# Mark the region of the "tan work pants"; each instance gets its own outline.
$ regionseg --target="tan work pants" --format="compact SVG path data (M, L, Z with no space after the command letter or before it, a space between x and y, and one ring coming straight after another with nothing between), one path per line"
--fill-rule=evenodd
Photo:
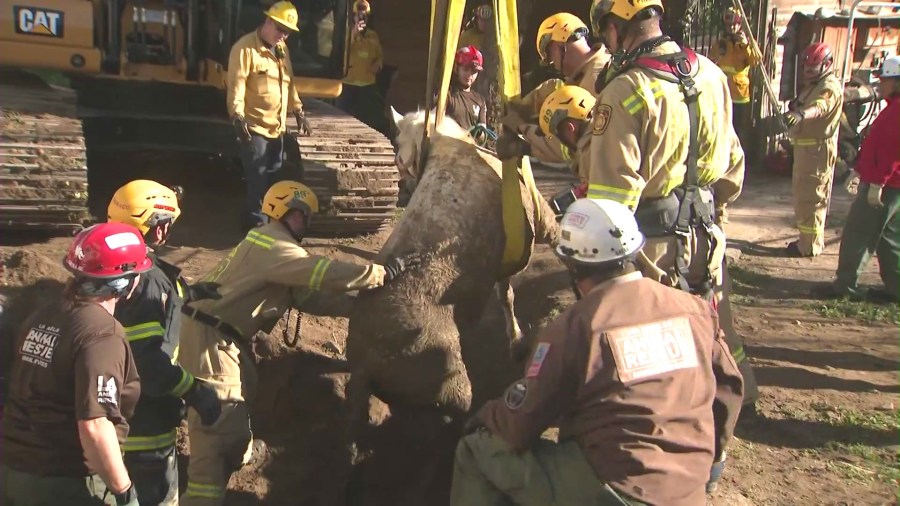
M220 418L211 426L203 426L197 413L191 408L187 417L191 450L188 471L188 482L186 492L180 499L181 506L219 506L224 503L226 487L232 473L248 462L251 456L252 434L250 428L250 420L246 402L223 404Z
M798 247L800 254L816 256L822 253L825 247L824 230L827 211L831 193L832 181L837 149L834 140L821 141L813 145L803 145L802 140L795 141L792 180L792 189L796 222L799 233Z
M252 436L250 424L250 408L256 393L258 382L255 366L250 356L239 347L212 328L185 317L181 329L182 341L179 362L187 370L213 388L222 403L222 411L219 419L211 426L202 425L199 415L190 408L187 417L191 450L188 467L188 481L186 491L179 500L183 506L218 506L223 504L227 484L232 473L236 471L250 459Z
M744 380L744 405L753 404L759 397L758 388L754 373L744 350L743 341L737 333L733 321L733 315L730 302L731 284L727 271L727 264L724 259L725 237L723 233L717 233L716 239L721 246L713 257L713 262L721 267L710 269L713 277L713 290L716 298L720 327L724 332L726 341ZM660 237L648 238L638 257L638 264L644 276L658 281L668 286L679 287L675 273L675 237ZM685 249L689 271L687 277L689 284L703 278L707 267L708 249L705 241L698 241L696 235L692 233L689 243Z

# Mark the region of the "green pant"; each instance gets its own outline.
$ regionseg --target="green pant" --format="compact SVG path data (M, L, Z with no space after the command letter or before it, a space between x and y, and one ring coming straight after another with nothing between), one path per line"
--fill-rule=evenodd
M16 470L0 464L0 503L4 506L100 506L104 505L115 506L116 502L112 492L108 492L105 484L98 475L92 475L80 477L62 476L41 476Z
M835 284L836 292L853 296L861 295L858 285L858 279L874 253L878 258L880 275L887 292L895 298L900 294L900 189L884 187L882 194L883 207L875 208L868 203L867 196L870 185L866 183L860 183L857 198L852 204L843 230L839 253L839 260Z
M598 479L575 441L556 443L548 440L540 439L527 451L516 452L509 449L504 441L485 430L480 430L461 439L457 446L450 502L451 506L500 506L515 505L520 506L583 505L615 506L641 503L619 497L614 491Z

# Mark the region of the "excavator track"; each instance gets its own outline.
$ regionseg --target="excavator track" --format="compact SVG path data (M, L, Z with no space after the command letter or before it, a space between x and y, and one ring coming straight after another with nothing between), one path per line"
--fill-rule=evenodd
M79 100L78 93L106 97L108 106L113 95L107 83L92 82L75 90L48 85L37 76L19 71L1 71L0 78L0 229L62 230L79 228L90 219L88 204L88 173L85 136L79 114L93 111ZM286 142L286 167L299 167L302 158L302 178L316 193L320 201L320 212L311 221L310 235L325 237L353 235L376 232L394 221L397 207L399 173L395 165L393 147L385 136L337 108L319 100L307 99L303 101L314 134L308 137L290 134L294 142ZM237 149L231 127L226 118L218 116L221 100L204 96L211 104L200 104L200 111L210 109L205 116L182 112L169 118L126 112L129 123L118 122L114 114L101 115L102 130L87 139L127 150L153 148L169 151L184 148L213 153ZM172 95L153 94L161 99L155 104L162 110L166 104L200 102L184 100L198 88L172 88ZM202 139L192 139L191 132L201 132L217 140L205 144ZM128 130L130 125L141 125L151 130ZM181 145L169 143L173 131ZM289 132L298 131L290 116ZM115 137L122 132L131 132L125 137Z
M311 220L310 235L319 236L349 235L375 232L388 225L394 220L397 210L399 173L396 167L393 146L385 136L341 110L320 100L304 99L304 105L312 130L312 135L308 137L294 135L302 157L304 182L317 194L320 202L320 213Z
M18 72L0 72L0 230L55 230L78 229L90 218L87 209L87 173L86 152L81 122L77 117L77 99L74 90L48 85L35 76Z

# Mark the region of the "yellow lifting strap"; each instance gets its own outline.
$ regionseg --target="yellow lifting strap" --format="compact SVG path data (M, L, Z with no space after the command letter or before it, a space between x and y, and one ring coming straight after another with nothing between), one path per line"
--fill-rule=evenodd
M465 0L432 0L428 70L426 82L426 122L420 157L420 168L425 166L429 139L444 117L450 84L453 74L453 64L465 7ZM518 164L516 160L503 162L502 179L502 206L505 240L502 269L507 275L520 270L528 254L526 242L526 224L519 182ZM501 98L504 104L521 93L516 0L493 0L495 29L499 52L499 69L498 76ZM529 162L526 158L521 160L521 176L532 197L535 210L535 223L541 220L538 194ZM429 116L433 107L435 111L435 120L432 126ZM439 86L434 87L439 75L440 81ZM436 100L432 92L438 90Z
M516 0L493 0L494 8L495 33L499 51L499 69L498 76L501 100L504 105L521 94L519 50ZM506 240L502 264L504 272L508 274L520 269L526 258L528 247L525 242L524 208L519 185L519 174L516 160L505 160L503 164L502 200L503 220ZM528 158L521 158L521 176L531 196L535 215L535 227L541 219L539 201L541 197L536 187Z

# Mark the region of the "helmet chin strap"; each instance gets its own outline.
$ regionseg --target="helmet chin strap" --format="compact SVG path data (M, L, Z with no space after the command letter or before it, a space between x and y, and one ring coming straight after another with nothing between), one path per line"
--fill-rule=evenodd
M578 287L574 277L570 271L569 275L571 286L573 291L577 301L582 299L582 295Z

